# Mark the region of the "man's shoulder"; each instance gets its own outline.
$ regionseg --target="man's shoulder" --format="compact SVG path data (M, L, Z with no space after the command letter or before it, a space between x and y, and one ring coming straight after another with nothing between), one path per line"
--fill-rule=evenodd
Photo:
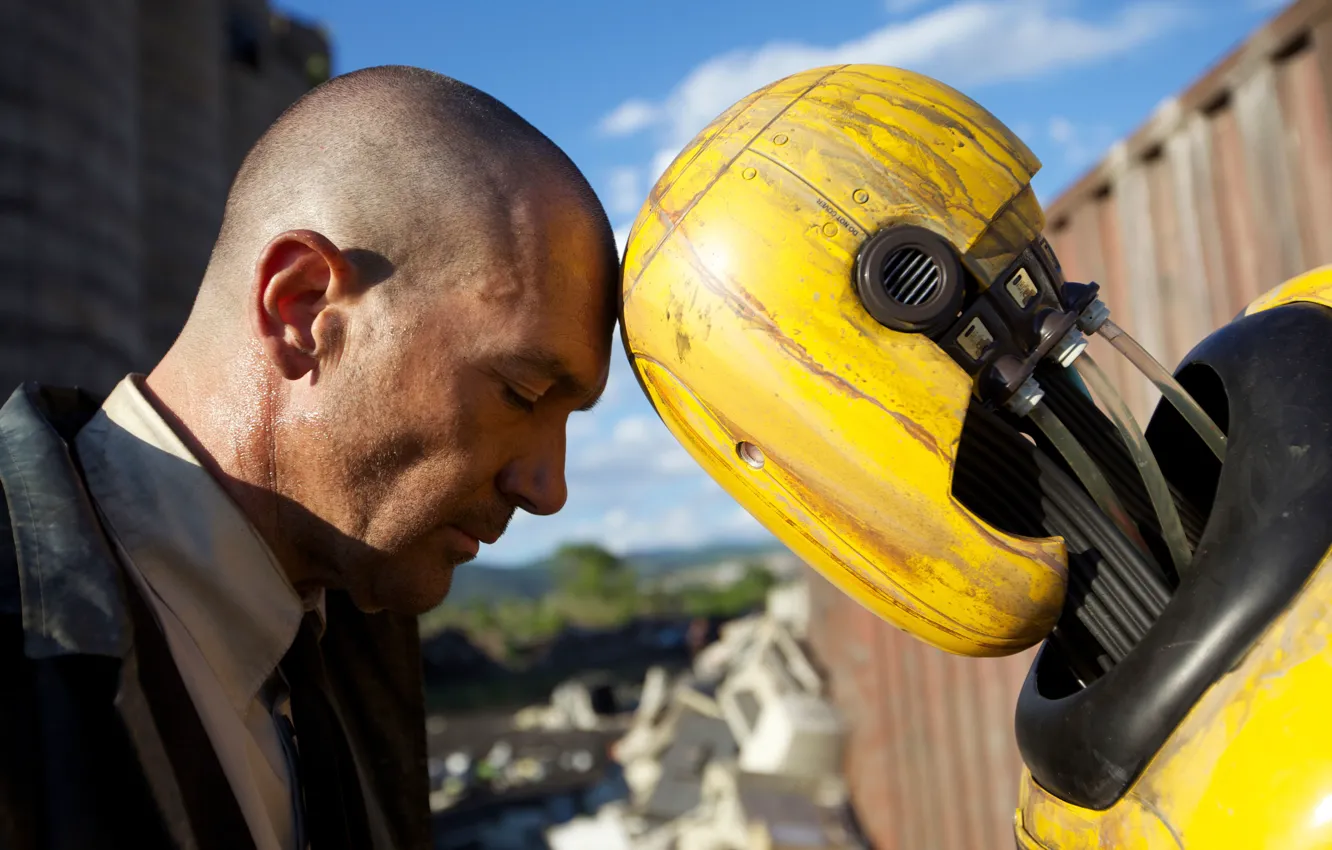
M71 442L76 434L100 409L106 398L78 386L56 386L27 382L16 387L0 409L0 421L31 427L47 427L64 442Z
M16 389L0 409L0 484L7 508L0 522L0 613L20 614L23 623L25 650L30 657L88 654L121 657L128 643L128 627L121 594L120 571L85 488L71 443L78 432L96 413L101 403L95 395L81 389L25 384Z

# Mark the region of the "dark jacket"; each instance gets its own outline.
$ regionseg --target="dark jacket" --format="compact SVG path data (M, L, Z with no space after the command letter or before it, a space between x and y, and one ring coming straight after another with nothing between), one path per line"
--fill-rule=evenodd
M0 694L0 850L100 850L104 848L247 848L250 836L187 696L173 676L145 675L161 646L127 593L134 591L105 537L82 481L72 444L74 436L101 405L84 392L25 385L0 410L0 480L9 510L0 512ZM322 645L337 706L360 770L376 848L423 850L431 845L419 637L414 617L359 612L343 594L327 593L327 626Z

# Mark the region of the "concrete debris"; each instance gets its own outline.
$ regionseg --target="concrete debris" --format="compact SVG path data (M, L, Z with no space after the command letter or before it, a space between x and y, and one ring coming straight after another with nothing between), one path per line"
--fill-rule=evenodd
M540 730L552 732L571 730L592 731L619 730L623 729L623 719L613 689L606 683L574 679L559 685L552 694L550 704L533 706L523 709L514 716L514 727L523 730Z
M610 759L607 751L617 734L603 730L519 730L507 724L464 723L461 719L447 730L445 739L428 735L431 810L436 815L455 819L474 809L503 806L508 799L552 798L573 795L580 810L587 796L606 793L609 799L629 796L629 790L620 777L621 769Z
M810 614L810 601L807 587L803 584L794 583L775 587L767 599L767 612L772 618L786 627L792 636L802 640L806 637Z
M612 804L601 809L595 816L576 819L552 828L547 833L547 842L552 850L634 850L626 823L626 811L622 805Z
M693 668L672 678L659 667L649 673L628 731L611 746L611 757L622 766L629 798L546 831L551 850L785 850L789 848L866 849L855 827L841 773L845 726L824 693L824 684L803 643L809 608L807 589L802 582L774 587L764 613L723 625L717 641L695 656Z
M447 757L444 763L446 769L450 775L457 776L464 775L467 771L471 763L471 761L467 754L462 752L454 752Z

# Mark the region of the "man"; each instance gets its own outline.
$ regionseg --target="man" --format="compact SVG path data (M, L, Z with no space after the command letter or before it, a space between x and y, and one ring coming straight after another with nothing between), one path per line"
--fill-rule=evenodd
M499 538L516 508L545 516L563 507L566 418L594 403L607 380L618 258L607 217L581 173L552 142L499 102L461 83L422 70L387 66L336 77L286 111L252 150L233 184L215 249L187 325L168 354L147 377L131 375L100 405L43 387L22 387L0 413L0 470L16 544L0 573L0 847L251 847L270 850L429 846L421 679L415 618L447 595L453 569Z

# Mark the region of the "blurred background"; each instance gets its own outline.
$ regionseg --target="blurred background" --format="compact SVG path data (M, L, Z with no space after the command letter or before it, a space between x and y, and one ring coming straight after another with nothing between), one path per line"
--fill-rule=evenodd
M764 82L816 65L858 61L903 66L935 76L977 99L1021 135L1044 163L1035 187L1047 210L1048 234L1070 279L1100 282L1118 322L1168 365L1266 289L1332 256L1332 0L953 0L850 0L836 4L735 0L458 3L423 0L0 0L0 375L8 390L28 379L108 391L127 371L148 371L183 324L216 233L228 185L246 150L285 106L331 75L374 64L413 64L454 76L498 96L568 150L601 194L622 241L651 185L677 151L716 114ZM518 516L504 539L458 573L451 599L422 619L429 687L432 796L440 848L674 848L697 850L761 847L1010 848L1019 762L1011 733L1013 701L1031 654L991 662L955 658L914 643L844 599L776 542L700 471L660 424L617 353L605 402L569 424L569 504L557 517ZM1120 388L1140 417L1156 402L1146 382L1119 371Z

